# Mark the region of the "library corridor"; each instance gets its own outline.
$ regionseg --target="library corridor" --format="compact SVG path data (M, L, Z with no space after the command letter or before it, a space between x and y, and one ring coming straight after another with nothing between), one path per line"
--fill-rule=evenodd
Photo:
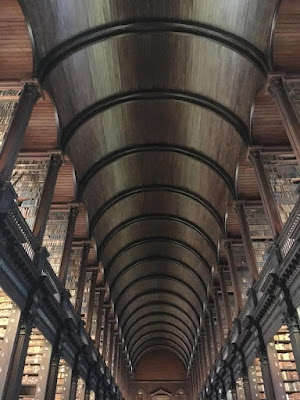
M0 400L300 400L300 0L0 0Z

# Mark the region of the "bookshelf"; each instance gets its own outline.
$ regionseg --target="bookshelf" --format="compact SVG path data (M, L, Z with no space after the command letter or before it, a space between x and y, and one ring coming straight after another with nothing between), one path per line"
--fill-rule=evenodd
M37 328L33 328L31 333L23 372L22 383L19 399L26 400L40 400L44 399L51 355L51 345L44 337Z
M236 389L237 399L240 400L246 400L245 396L243 380L242 378L238 378L236 382Z
M226 317L225 308L223 300L222 295L218 293L218 300L220 311L222 322L223 330L225 339L228 335L228 329Z
M262 374L259 358L255 358L254 362L253 363L249 368L249 379L250 387L253 399L262 399L260 400L266 399Z
M233 320L237 317L238 311L238 309L235 300L233 290L230 274L231 273L227 270L224 270L224 278L227 290L230 307L231 311L232 319Z
M58 275L61 263L61 260L65 241L68 224L69 211L58 211L50 210L49 216L43 241L43 244L47 249L50 255L48 259L49 262L56 275Z
M83 248L81 247L79 248L73 248L71 252L68 269L67 277L65 286L67 290L69 290L71 296L70 300L73 306L75 307L76 297L78 285L78 280L81 263L82 257Z
M0 90L0 151L1 149L4 138L15 108L17 104L17 102L13 101L1 101L1 97L6 96L19 96L21 92L20 90Z
M58 373L56 387L55 396L55 400L69 400L70 390L71 387L72 369L68 363L62 358L61 358L59 362Z
M247 297L247 292L249 288L250 288L252 284L252 280L250 275L248 266L247 265L246 258L243 245L239 245L232 245L232 249L233 257L235 264L239 281L243 301L244 303Z
M95 340L96 333L97 327L97 318L98 310L100 295L101 294L97 293L95 295L95 299L94 303L92 320L91 333L91 338L94 342Z
M92 273L87 271L85 279L85 283L83 297L82 305L81 310L81 317L84 322L87 323L87 318L89 305L90 295L91 283L92 277Z
M90 392L89 400L96 400L95 392L93 391Z
M299 188L300 178L300 168L294 154L279 154L273 155L265 154L263 157L264 164L273 192L283 224L287 221L289 215L293 209L298 199L297 188Z
M85 400L85 389L86 385L84 380L80 377L79 378L77 383L76 396L76 400Z
M279 368L280 368L287 400L300 400L300 383L294 359L294 356L287 326L282 326L278 333L274 337L275 348L277 353L277 357L279 362Z
M255 207L245 207L246 216L248 224L251 237L253 240L258 239L272 239L272 233L266 215L262 206L257 206Z
M18 308L0 287L0 372L0 399L2 396L2 392L5 382L6 376L8 372L9 364L13 350L18 327L18 325L21 313L20 309Z
M267 254L270 244L270 242L268 241L254 241L252 242L253 246L256 260L257 268L260 273L264 266L268 256L268 252Z
M38 208L42 194L45 180L47 175L49 164L49 160L29 160L19 159L17 162L12 174L11 182L17 194L20 204L19 208L30 229L33 229L37 213Z

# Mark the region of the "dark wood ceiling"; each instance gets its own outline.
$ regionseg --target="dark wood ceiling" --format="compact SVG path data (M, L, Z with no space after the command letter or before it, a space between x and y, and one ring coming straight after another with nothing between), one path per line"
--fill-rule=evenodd
M218 247L226 230L227 236L239 238L240 232L232 201L236 198L260 200L253 169L246 157L246 145L289 145L275 105L263 87L266 75L270 68L268 62L272 57L275 70L294 72L293 67L299 61L291 56L297 51L300 15L298 0L282 1L273 38L273 54L270 58L269 44L276 1L234 0L229 8L225 2L195 1L181 2L161 1L116 1L113 5L99 0L77 1L21 1L33 33L35 54L33 58L23 14L16 1L4 0L1 5L5 11L0 18L0 79L6 81L38 78L45 91L45 98L37 103L27 132L22 151L47 151L62 147L68 156L61 170L54 198L56 204L83 200L75 231L76 240L86 240L90 233L97 243L98 251L93 248L90 264L95 264L96 253L103 264L105 281L110 285L112 298L133 364L146 349L171 348L187 366L193 348L193 344L207 298L207 289L212 283L212 266L218 262ZM47 91L53 100L59 116L62 137L57 138L55 112ZM72 164L76 172L78 192L76 197ZM255 107L250 127L250 112L255 100ZM223 263L225 256L221 246L220 257ZM238 177L235 191L236 170L238 166Z

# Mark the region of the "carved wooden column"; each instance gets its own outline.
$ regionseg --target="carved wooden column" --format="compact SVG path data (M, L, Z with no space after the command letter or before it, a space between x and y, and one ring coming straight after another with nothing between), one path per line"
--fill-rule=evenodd
M60 342L60 333L59 336L53 346L52 351L48 376L46 390L45 395L45 399L50 400L54 400L55 396L56 389L56 385L58 373L60 357L59 340Z
M103 311L105 292L105 288L100 288L99 301L98 305L97 320L97 325L95 339L95 346L99 351L101 334L102 324Z
M279 213L269 181L266 174L259 150L251 150L249 156L252 163L254 167L261 196L263 204L271 229L274 240L280 233L282 229L282 222Z
M298 162L300 162L300 124L289 96L283 84L282 77L278 76L270 79L269 90L276 104L278 109L284 126L288 137Z
M253 280L257 280L258 276L258 271L257 267L255 254L251 237L248 223L244 206L243 202L237 202L235 206L235 210L237 214L239 220L241 232L245 253L247 264L251 275Z
M77 355L76 354L74 365L72 369L72 372L70 392L69 400L76 400L76 396L77 386L79 376L78 365L80 361L80 357Z
M97 283L98 269L92 272L91 282L90 295L88 308L87 319L86 329L89 334L91 333L92 323L94 309L95 297L96 285Z
M112 370L112 361L114 345L114 334L115 320L111 320L109 324L110 332L110 342L108 346L108 353L107 360L107 364L111 372Z
M72 245L77 217L79 212L79 208L78 205L72 205L70 208L70 212L68 220L68 224L64 246L61 263L59 273L59 279L63 285L64 287L66 283L69 262L72 249Z
M103 339L102 356L104 361L106 362L107 358L107 351L108 337L109 319L110 309L110 305L107 305L105 309L104 327L103 334Z
M76 312L80 314L82 305L84 291L86 274L88 261L88 257L90 249L90 245L89 243L85 243L83 247L83 252L81 262L80 270L78 280L78 286L76 299L75 308Z
M213 297L217 320L219 337L220 347L221 349L224 344L224 333L222 320L219 302L217 288L213 288Z
M33 234L37 239L40 244L42 244L50 209L54 191L59 170L62 163L62 159L60 153L51 155L49 167L46 179L44 185L43 191L40 202L37 212L35 223L33 230Z
M226 320L228 328L229 333L230 332L232 328L232 322L231 309L228 296L228 293L225 280L224 278L224 274L223 267L219 266L218 269L220 280L220 284L225 311Z
M239 311L242 309L243 305L242 297L236 268L233 256L232 250L232 246L230 241L226 241L225 243L225 247L227 252L228 264L230 272L231 279L233 287L233 290L235 298L236 303Z
M40 96L40 94L37 85L33 83L26 83L20 96L18 104L12 118L4 139L0 155L0 175L4 181L9 181L17 159L27 128L33 108Z
M213 311L211 306L208 306L208 318L209 322L211 339L212 339L213 349L214 356L213 357L213 361L217 358L218 350L216 335L216 332L213 319Z

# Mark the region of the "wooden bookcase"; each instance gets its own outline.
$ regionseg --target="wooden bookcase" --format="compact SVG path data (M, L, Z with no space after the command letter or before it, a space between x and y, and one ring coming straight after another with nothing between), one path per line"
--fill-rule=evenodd
M76 400L85 400L85 395L86 385L84 380L80 377L79 378L77 384L76 396Z
M263 159L264 164L273 192L283 224L286 222L297 201L299 196L297 192L300 181L300 168L295 156L291 153L287 154L265 155L264 154Z
M73 248L71 252L69 264L68 269L66 284L65 286L67 290L69 290L71 296L70 300L73 306L75 306L77 292L78 284L78 280L80 269L82 257L83 248L81 247L79 248Z
M16 106L17 105L17 101L4 101L4 96L5 98L10 97L16 97L16 100L22 91L18 90L11 89L9 90L0 90L0 151L1 149L4 137L10 122Z
M243 245L234 245L236 244L232 245L232 251L236 269L238 277L242 296L244 303L247 297L247 293L248 289L252 286L252 281L247 264Z
M294 359L294 356L288 330L284 325L274 337L275 348L276 350L283 381L287 400L300 400L300 383Z
M266 399L265 391L264 386L259 358L255 358L254 362L253 363L249 368L249 378L250 388L252 395L253 399Z
M26 400L40 400L44 399L51 355L52 346L45 338L37 328L33 328L30 337L23 373L22 384L19 399Z
M38 208L42 194L45 180L46 178L49 166L49 160L36 160L18 159L18 160L12 174L11 182L17 194L20 204L19 208L25 220L30 228L33 229L37 213Z
M85 279L85 283L83 297L82 305L81 310L81 317L84 322L87 323L88 310L89 306L90 296L91 283L92 277L92 273L87 271Z
M9 363L14 346L17 331L21 313L20 309L16 305L6 294L0 286L0 372L0 398L2 398L3 390L7 373L8 373Z
M67 231L68 223L69 211L60 211L50 210L49 216L43 241L43 244L47 249L50 255L48 260L56 275L60 274L59 273L64 245Z
M72 369L68 363L62 358L61 358L59 362L58 374L57 379L55 396L55 400L69 400L69 396L71 387Z
M95 340L96 333L97 327L97 320L98 310L100 295L101 294L97 293L95 295L95 299L94 303L92 320L91 333L91 339L94 340Z

